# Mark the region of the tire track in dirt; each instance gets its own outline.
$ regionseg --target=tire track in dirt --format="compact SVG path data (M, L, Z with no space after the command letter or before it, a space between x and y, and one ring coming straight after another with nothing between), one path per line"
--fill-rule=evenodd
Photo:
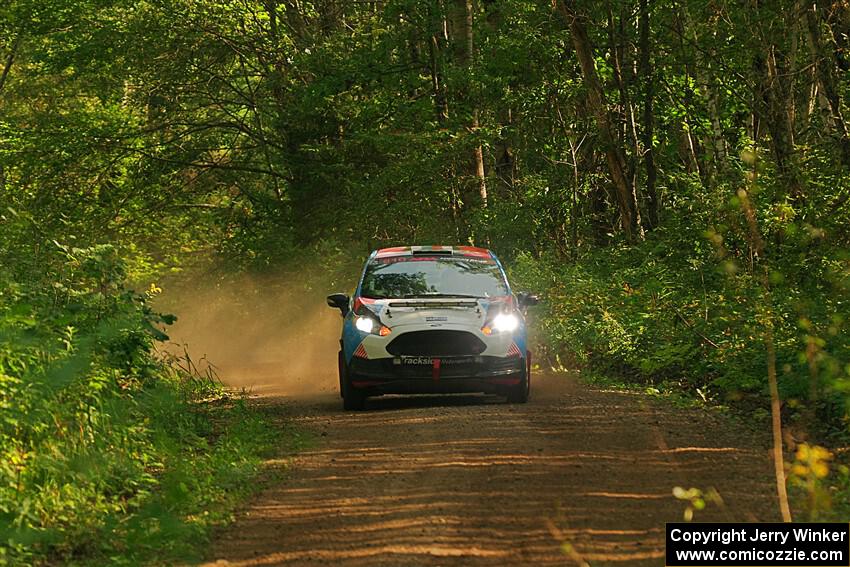
M535 381L532 400L527 405L506 405L499 398L467 396L372 399L365 413L342 413L338 397L329 394L307 400L267 399L282 416L315 433L317 443L294 458L285 479L263 491L213 543L209 565L556 565L574 564L579 557L592 565L663 565L664 522L681 520L684 506L670 495L673 486L716 488L726 501L726 509L710 508L697 514L697 520L776 520L767 438L737 427L726 418L702 411L672 408L640 395L589 387L566 375L546 374ZM565 555L564 543L574 551Z

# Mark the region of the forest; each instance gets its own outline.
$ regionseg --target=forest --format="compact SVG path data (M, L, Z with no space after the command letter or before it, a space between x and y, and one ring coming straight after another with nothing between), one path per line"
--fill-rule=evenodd
M541 295L536 333L539 360L557 368L579 368L644 388L732 408L772 432L782 517L806 519L848 517L850 394L850 4L845 0L374 0L5 0L0 9L0 564L138 562L198 556L211 527L225 521L272 444L266 416L185 359L160 350L174 316L158 312L155 298L173 285L223 282L245 273L284 278L314 302L348 284L371 249L397 244L469 244L491 248L502 258L516 287Z

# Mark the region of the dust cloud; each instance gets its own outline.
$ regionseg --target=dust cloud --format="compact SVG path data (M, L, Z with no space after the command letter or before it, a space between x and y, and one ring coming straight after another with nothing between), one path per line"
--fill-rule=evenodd
M155 309L177 315L177 322L166 330L170 339L163 349L186 362L186 354L201 373L212 369L225 385L260 395L280 395L302 397L338 391L337 362L341 324L340 313L326 306L324 289L287 281L294 276L240 276L217 281L202 277L182 277L176 281L163 284L164 293L154 303Z

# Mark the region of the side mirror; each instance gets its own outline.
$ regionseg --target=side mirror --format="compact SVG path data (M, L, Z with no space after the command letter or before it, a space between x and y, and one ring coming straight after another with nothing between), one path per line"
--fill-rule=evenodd
M341 293L335 293L327 296L327 303L330 307L339 309L343 317L347 315L349 308L350 299L348 295Z
M517 294L517 301L521 307L527 307L537 305L539 302L539 296L532 294L523 292Z

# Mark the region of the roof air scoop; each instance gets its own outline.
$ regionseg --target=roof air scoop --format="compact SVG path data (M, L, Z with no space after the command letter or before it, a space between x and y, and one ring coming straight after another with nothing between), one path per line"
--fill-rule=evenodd
M412 256L452 256L454 251L450 250L416 250L412 251Z

